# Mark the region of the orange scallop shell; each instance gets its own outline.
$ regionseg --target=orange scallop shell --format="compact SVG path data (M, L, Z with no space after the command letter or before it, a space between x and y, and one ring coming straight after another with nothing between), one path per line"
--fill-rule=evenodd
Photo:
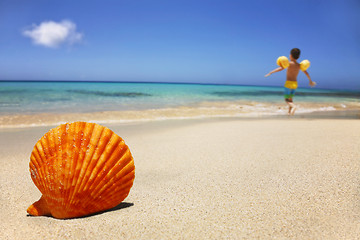
M132 186L135 176L135 168L133 158L128 147L121 138L109 129L100 125L94 123L80 122L75 122L61 125L47 132L35 145L30 158L30 168L31 178L42 194L41 198L26 210L31 215L37 216L46 215L61 219L79 217L110 209L118 205L127 197Z

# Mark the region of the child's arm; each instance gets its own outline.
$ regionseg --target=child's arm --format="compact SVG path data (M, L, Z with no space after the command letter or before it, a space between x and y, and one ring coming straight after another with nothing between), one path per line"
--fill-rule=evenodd
M280 67L278 68L277 68L265 75L265 77L267 77L274 73L284 70L284 68Z
M309 84L311 87L316 86L316 82L314 82L312 81L310 76L308 72L306 71L304 71L304 73L307 77L309 80Z

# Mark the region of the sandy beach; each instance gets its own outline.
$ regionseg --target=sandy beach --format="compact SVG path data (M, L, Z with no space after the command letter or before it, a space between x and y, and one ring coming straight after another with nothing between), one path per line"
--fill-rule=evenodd
M0 128L0 159L1 163L0 186L0 211L2 215L0 226L0 239L357 239L360 234L360 121L356 119L323 119L301 118L255 119L224 118L200 120L173 120L126 124L104 124L124 139L134 156L136 171L134 186L124 202L110 211L83 218L60 220L49 217L29 217L26 212L27 207L40 198L40 193L31 180L28 166L30 154L34 145L52 126L25 128Z

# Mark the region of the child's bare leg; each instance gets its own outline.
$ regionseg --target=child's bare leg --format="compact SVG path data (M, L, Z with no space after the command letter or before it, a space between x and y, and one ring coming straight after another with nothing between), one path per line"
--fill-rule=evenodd
M285 100L289 107L288 115L294 115L296 108L295 104L293 103L292 98L289 98L285 99Z
M291 112L291 110L292 108L290 104L289 105L290 99L288 98L286 98L285 101L289 107L288 114L289 116Z
M296 110L296 105L293 103L291 103L292 107L290 114L293 115L294 115L294 114Z
M289 103L287 103L289 107L288 114L289 115L290 115L292 107L291 106Z

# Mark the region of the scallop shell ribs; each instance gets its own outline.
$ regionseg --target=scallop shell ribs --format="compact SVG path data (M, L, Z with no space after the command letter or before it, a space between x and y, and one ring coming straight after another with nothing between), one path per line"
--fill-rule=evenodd
M41 198L26 210L30 215L39 216L43 215L50 216L61 219L79 217L110 209L121 203L127 196L133 184L135 176L135 168L133 158L127 145L125 145L124 140L109 129L100 125L94 123L80 122L75 122L61 125L47 132L35 145L30 158L30 169L31 177L33 181L42 194Z

